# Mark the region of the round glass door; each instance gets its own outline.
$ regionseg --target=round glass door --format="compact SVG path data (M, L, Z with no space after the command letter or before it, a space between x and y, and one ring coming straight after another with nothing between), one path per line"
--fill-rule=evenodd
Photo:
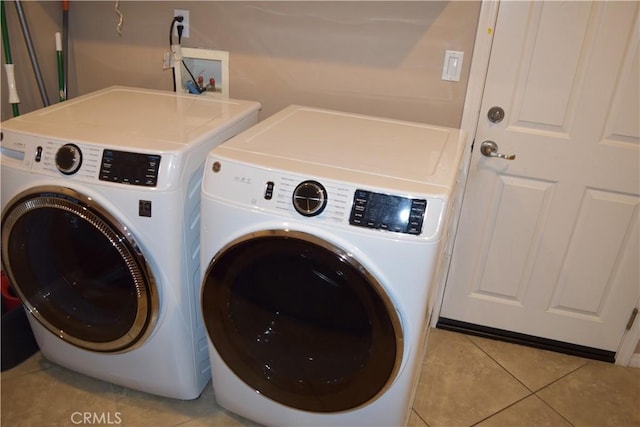
M124 226L89 198L70 189L58 187L38 187L19 195L8 204L2 219L2 265L12 284L28 311L48 330L62 339L81 348L103 352L117 352L129 350L142 342L151 330L157 314L158 299L154 279L138 246Z
M268 231L247 236L231 244L212 260L204 278L202 293L202 310L207 331L218 353L233 372L247 384L262 394L289 407L316 412L333 412L352 409L370 401L385 391L395 377L402 358L402 331L395 309L377 281L351 255L309 234L287 231Z

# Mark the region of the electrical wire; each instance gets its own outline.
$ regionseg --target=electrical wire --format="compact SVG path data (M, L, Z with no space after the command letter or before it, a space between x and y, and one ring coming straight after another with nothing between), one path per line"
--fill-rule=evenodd
M173 46L173 31L175 27L176 22L181 22L183 21L183 17L179 16L175 16L172 21L170 26L169 37L169 43L170 47Z
M116 28L117 32L119 36L122 36L122 32L124 16L122 12L121 12L119 8L120 4L119 0L115 1L115 11L119 18Z
M173 19L170 26L169 37L169 47L171 52L173 48L173 32L175 25L176 22L180 22L184 19L181 17L177 16L173 18ZM175 92L177 91L175 77L175 64L173 68L172 66L172 77L173 91Z
M176 26L176 22L178 22L177 28L178 40L178 45L182 45L181 44L183 25L179 24L185 19L181 16L175 16L171 23L169 35L169 45L171 50L173 46L173 31ZM182 65L188 73L192 80L199 93L205 92L205 89L196 84L197 81L189 68L183 59L180 60ZM175 68L172 68L173 88L174 93L177 91L175 75Z
M196 82L197 82L195 78L190 70L184 61L185 60L181 60L182 64L190 76L196 87L199 92L200 93L204 92L206 89L199 86Z

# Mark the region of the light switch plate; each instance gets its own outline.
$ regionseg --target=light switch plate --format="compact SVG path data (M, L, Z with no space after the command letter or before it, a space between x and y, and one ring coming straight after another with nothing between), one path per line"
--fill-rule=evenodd
M442 80L451 81L460 81L464 52L456 51L446 50L444 60L442 76Z

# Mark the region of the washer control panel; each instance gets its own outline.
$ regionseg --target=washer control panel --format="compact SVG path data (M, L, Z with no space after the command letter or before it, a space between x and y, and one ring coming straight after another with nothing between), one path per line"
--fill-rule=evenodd
M427 199L414 199L369 191L361 189L356 189L349 219L351 225L402 233L420 235L427 205Z
M151 187L157 186L159 169L161 156L153 154L144 154L106 149L103 152L99 175L99 179L104 181Z
M22 147L25 153L31 153L31 155L25 155L24 161L31 171L57 177L61 174L70 178L86 181L90 181L95 180L99 168L100 156L100 148L96 146L71 143L66 143L58 141L45 140L38 137L31 139L30 144L26 144Z

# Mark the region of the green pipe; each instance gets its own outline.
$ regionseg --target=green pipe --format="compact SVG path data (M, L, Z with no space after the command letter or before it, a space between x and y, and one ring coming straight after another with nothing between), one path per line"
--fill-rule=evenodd
M10 51L8 31L6 19L5 10L4 0L0 1L0 5L2 32L3 44L6 62L10 64L12 63L11 53Z
M7 26L4 0L0 0L0 23L2 27L2 32L3 46L4 50L8 84L9 90L9 100L12 106L13 114L14 117L19 116L19 110L18 106L19 100L15 86L15 79L13 70L13 66L9 41L8 29Z

